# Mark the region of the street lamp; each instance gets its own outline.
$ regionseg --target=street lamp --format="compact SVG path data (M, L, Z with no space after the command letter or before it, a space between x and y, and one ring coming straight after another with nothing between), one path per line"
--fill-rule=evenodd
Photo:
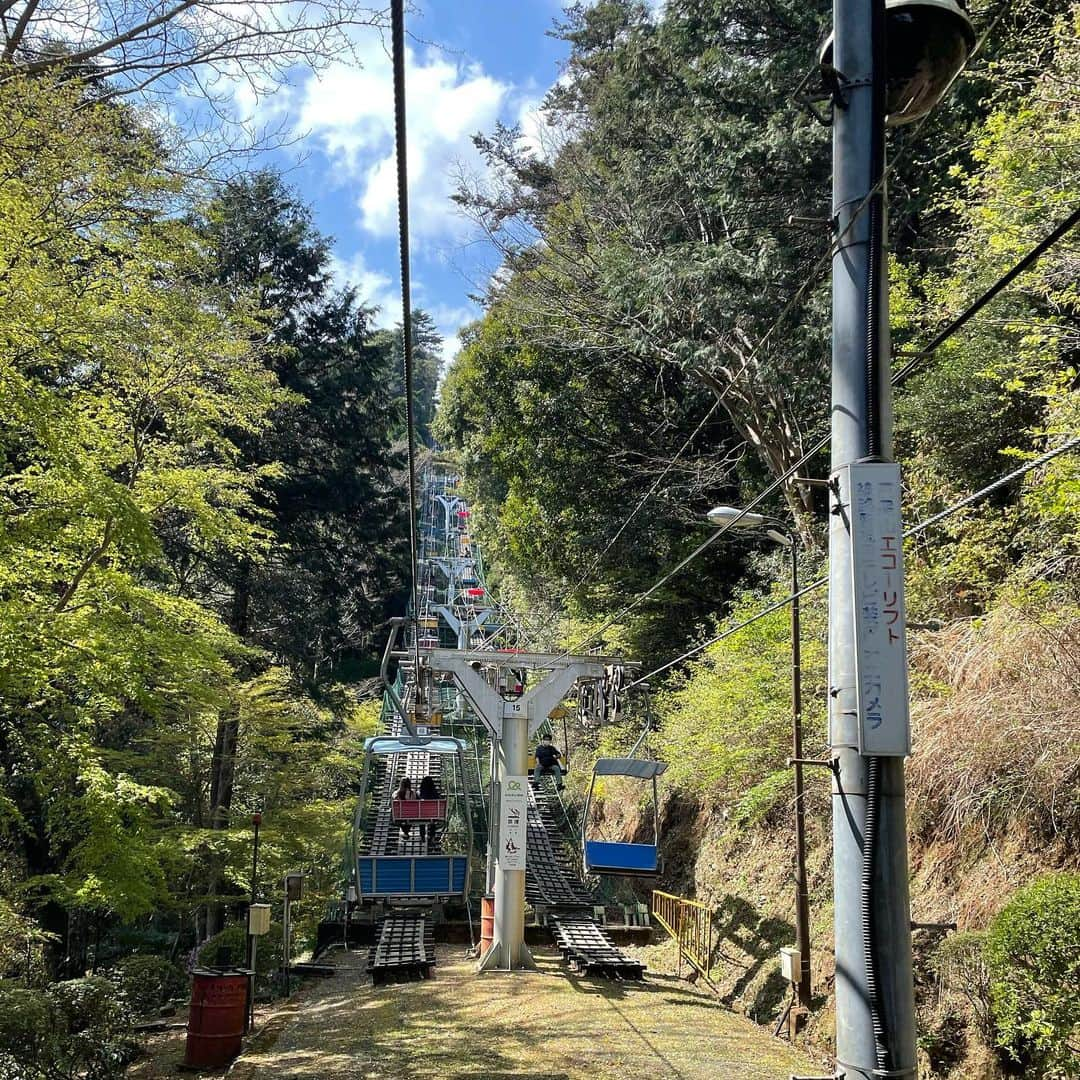
M772 540L788 550L790 555L792 663L791 671L792 697L792 763L794 770L795 798L796 884L796 944L799 954L799 977L795 984L797 1005L809 1008L811 1000L809 909L806 860L804 789L802 767L802 715L801 660L798 548L795 536L783 523L759 514L727 506L718 506L709 511L707 517L712 524L731 528L760 529Z
M886 0L885 36L888 43L885 100L886 122L892 127L922 119L943 95L966 63L977 42L963 0ZM820 50L819 60L823 68L832 69L834 57L834 35L830 33Z

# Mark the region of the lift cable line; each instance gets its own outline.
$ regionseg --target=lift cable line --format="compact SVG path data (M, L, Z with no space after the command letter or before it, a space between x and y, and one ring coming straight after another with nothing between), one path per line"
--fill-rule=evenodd
M415 423L413 401L413 340L411 310L411 295L406 110L404 56L404 19L403 0L392 0L392 52L394 95L395 150L398 196L399 242L402 312L402 347L405 389L408 454L409 514L409 532L411 579L410 591L412 610L415 669L417 673L416 692L420 692L418 557L417 522L418 518Z
M985 487L926 519L904 532L905 539L917 536L941 521L986 497L1002 487L1058 457L1080 447L1080 437L1076 437L1004 475ZM828 582L828 576L822 576L794 593L772 603L746 619L688 650L679 656L631 682L623 690L628 690L699 654L707 648L731 636L755 622L816 590Z
M638 595L603 624L569 649L565 655L581 650L584 646L608 629L654 594L732 528L749 512L793 476L814 456L829 443L829 435L817 442L793 465L760 492L728 522L719 528L673 568L646 590Z
M694 430L667 464L648 491L643 495L629 515L622 523L601 552L597 555L589 568L581 578L563 597L563 602L574 594L589 578L596 570L604 558L647 502L658 489L660 485L691 445L720 406L722 398L716 397L713 403Z
M1048 235L984 292L957 317L946 326L925 346L912 355L900 353L900 357L907 357L907 363L896 374L893 379L894 385L902 385L916 370L926 358L1017 278L1034 264L1055 244L1071 231L1080 221L1080 206L1079 206Z
M877 197L884 192L889 178L915 143L915 138L936 110L927 113L912 126L912 135L902 149L888 161L880 177L853 212L846 226L833 236L826 252L814 263L806 280L792 296L729 380L728 387L717 395L716 405L721 404L730 389L808 291L821 281L826 270L830 267L839 244ZM749 503L738 516L718 530L667 574L594 631L561 654L563 658L585 646L648 598L694 560L739 521L741 517L793 476L797 475L802 466L829 443L830 435L826 434L794 464ZM980 53L987 39L1008 8L1008 3L1002 3L968 55L964 68ZM610 544L567 597L578 590L594 572ZM907 374L903 372L893 379L894 385L901 385ZM968 320L961 317L949 331L954 332ZM629 522L629 518L612 539L612 545ZM940 335L932 347L937 348L946 338ZM693 440L693 435L675 461ZM640 505L631 513L631 518L639 511ZM643 502L652 496L650 491Z

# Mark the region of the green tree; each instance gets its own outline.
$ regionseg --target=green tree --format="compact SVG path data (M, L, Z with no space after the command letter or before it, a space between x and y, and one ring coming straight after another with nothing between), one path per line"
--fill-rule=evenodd
M84 100L78 86L59 91L24 79L0 83L0 116L10 136L0 148L0 257L2 261L0 337L0 754L3 842L21 865L21 898L41 913L46 929L63 935L69 909L133 916L152 908L163 892L165 858L154 824L167 812L172 793L110 768L107 749L171 714L217 707L225 695L238 645L215 615L171 589L161 534L167 528L193 548L257 553L268 537L253 513L256 491L270 470L241 468L237 440L263 431L280 396L255 343L251 297L227 294L210 281L196 236L170 212L181 192L149 138L124 109Z
M393 398L388 351L369 339L369 311L360 305L353 290L334 292L330 281L330 241L315 230L309 210L276 173L265 171L235 179L206 207L196 225L206 242L216 283L237 295L256 295L269 372L286 393L267 430L243 442L241 454L251 469L274 469L252 516L263 521L271 540L264 553L193 561L190 549L179 548L194 594L209 599L223 590L228 599L221 610L234 634L313 679L347 652L370 653L372 634L385 618L402 579L404 527L392 469L399 464L389 442L400 410ZM210 772L209 823L212 830L229 828L241 723L235 712L219 717ZM217 933L220 908L211 904L206 934ZM210 894L217 889L216 871L211 872Z

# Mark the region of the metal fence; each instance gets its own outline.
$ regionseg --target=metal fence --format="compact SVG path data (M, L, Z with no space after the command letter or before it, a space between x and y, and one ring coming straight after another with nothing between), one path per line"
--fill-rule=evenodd
M713 923L711 909L702 902L683 898L663 892L654 890L652 894L652 913L657 922L678 942L679 974L684 960L710 983L711 961L713 946Z

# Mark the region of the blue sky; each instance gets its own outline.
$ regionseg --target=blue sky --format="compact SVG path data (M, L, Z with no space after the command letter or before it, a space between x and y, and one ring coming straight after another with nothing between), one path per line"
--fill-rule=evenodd
M425 0L407 15L408 48L407 67L413 302L431 312L447 340L444 356L452 356L458 330L480 313L467 294L481 291L494 265L494 252L482 245L448 199L456 170L480 168L470 137L477 131L490 131L497 119L535 132L537 104L558 76L567 45L546 35L562 8L555 0ZM380 306L379 325L393 325L400 317L391 73L387 40L371 30L355 38L362 65L335 64L317 76L307 74L258 103L238 93L238 104L266 124L285 125L300 141L267 155L312 206L319 229L335 237L336 277L357 285L363 298Z

